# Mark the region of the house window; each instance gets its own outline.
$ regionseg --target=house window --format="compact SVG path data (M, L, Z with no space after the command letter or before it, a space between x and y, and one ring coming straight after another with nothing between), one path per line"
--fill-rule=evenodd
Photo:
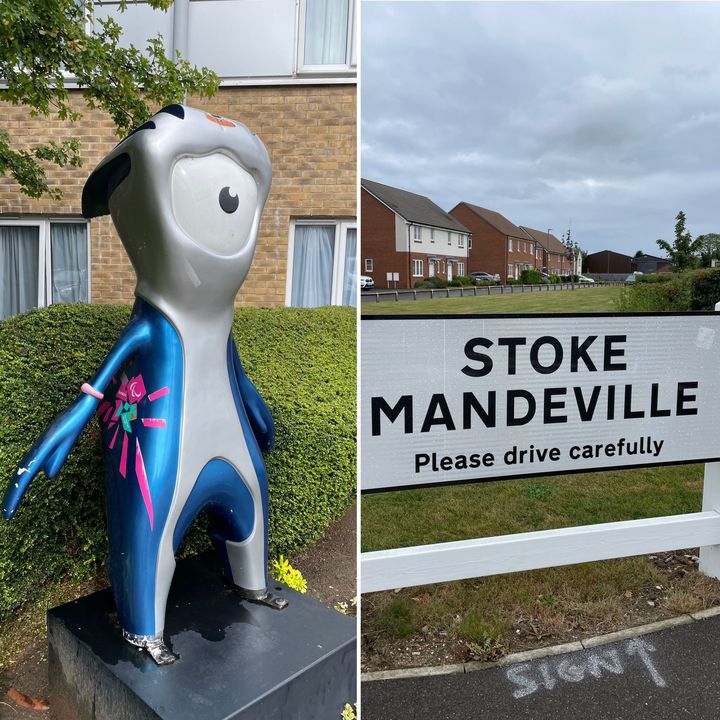
M434 242L435 240L435 232L434 228L430 228L430 238L431 242Z
M509 279L513 277L513 269L514 269L512 264L509 264L507 267L507 278Z
M508 238L508 250L509 252L513 252L513 240L512 238Z
M458 247L460 248L464 248L464 236L460 234L458 236Z
M54 221L47 219L0 221L0 319L21 313L33 308L58 303L89 302L89 259L88 226L86 221Z
M344 220L292 221L290 227L290 235L288 269L288 284L286 292L286 304L298 307L316 307L330 305L357 305L357 274L356 263L357 237L356 220Z
M452 243L452 232L448 232L448 245L451 245Z
M422 228L419 226L413 226L413 236L415 241L420 242L422 239Z
M457 275L460 276L464 276L465 272L465 266L464 262L457 262Z
M413 277L423 277L423 261L418 259L413 259L412 262Z
M300 0L300 26L298 46L298 59L299 71L303 73L347 73L356 66L355 19L354 4L353 0Z
M473 242L471 237L468 237L468 250L471 250L473 246Z
M374 263L372 258L366 258L364 262L365 262L365 272L373 272L374 270Z

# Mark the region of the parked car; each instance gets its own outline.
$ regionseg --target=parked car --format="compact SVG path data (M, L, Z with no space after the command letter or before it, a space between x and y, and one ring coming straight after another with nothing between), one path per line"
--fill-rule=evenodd
M595 280L589 277L582 275L578 275L578 282L581 283L595 283Z
M551 280L549 275L547 273L541 272L540 273L540 283L543 284L551 284Z
M374 287L374 281L372 277L368 276L360 275L360 289L370 289Z
M487 283L491 283L500 284L501 280L500 275L496 273L494 275L489 273L480 271L471 272L470 276L472 279L474 284Z
M644 274L643 273L639 271L635 271L629 275L624 280L625 284L634 284L636 281L636 276L640 275Z

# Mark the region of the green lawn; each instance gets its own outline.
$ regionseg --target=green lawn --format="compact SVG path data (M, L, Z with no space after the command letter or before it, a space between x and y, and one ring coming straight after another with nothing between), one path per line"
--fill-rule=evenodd
M365 669L434 664L472 659L491 660L509 652L588 637L720 604L720 583L683 566L685 556L680 552L670 565L641 556L423 586L364 595L361 603ZM361 547L365 551L561 527L700 511L702 498L702 465L691 465L515 480L363 495ZM414 652L402 653L409 646Z
M614 286L613 287L581 288L574 290L547 292L530 292L457 298L444 298L438 296L431 300L404 300L396 302L391 301L375 303L367 302L361 304L361 314L428 314L451 313L521 313L586 312L613 312L615 308L613 302L623 291L624 287Z

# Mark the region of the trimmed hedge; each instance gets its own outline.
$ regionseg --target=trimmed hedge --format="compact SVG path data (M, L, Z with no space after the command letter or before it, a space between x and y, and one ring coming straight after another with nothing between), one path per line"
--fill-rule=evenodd
M624 312L637 311L647 311L656 312L671 311L675 312L713 310L716 302L720 301L720 269L704 269L669 275L639 276L635 284L624 289L616 304L617 309ZM639 280L644 277L656 279Z
M355 315L353 308L314 308L238 309L233 329L245 370L265 399L276 422L276 447L265 456L270 484L270 557L293 554L317 539L355 500L355 400L356 396ZM76 397L81 383L91 378L130 317L129 306L85 305L59 305L0 321L0 487L2 491L20 459L51 421ZM40 597L44 583L70 577L79 578L97 570L107 554L103 472L97 422L94 418L78 441L60 474L51 481L41 474L32 483L13 521L0 521L0 620L25 602ZM194 525L185 543L185 553L200 551L209 546L202 521Z
M541 284L541 272L536 269L524 269L521 273L521 282L526 285L537 284Z

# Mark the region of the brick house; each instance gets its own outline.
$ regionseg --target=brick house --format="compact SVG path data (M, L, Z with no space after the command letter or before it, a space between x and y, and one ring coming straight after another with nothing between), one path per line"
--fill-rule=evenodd
M525 226L520 226L530 240L535 243L537 260L536 268L550 275L569 275L576 271L579 275L578 268L573 268L573 263L564 244L550 232L538 230Z
M468 274L468 250L471 238L468 228L444 211L427 197L364 179L361 182L361 214L362 220L361 273L373 278L375 287L412 287L414 283L424 278L435 277L444 280L451 280L455 277Z
M147 38L161 32L169 57L178 49L191 63L213 68L221 78L221 88L212 100L189 99L187 104L241 121L259 135L269 151L273 166L273 184L261 223L254 263L235 303L255 306L355 304L356 268L356 80L354 0L340 0L335 14L319 0L275 0L271 3L250 3L239 0L219 2L176 1L167 13L152 11L145 3L129 4L127 11L115 17L125 30L125 40L143 48ZM74 136L81 138L83 168L51 168L49 177L65 192L62 201L26 198L8 176L0 177L0 318L35 307L66 301L132 303L135 275L108 215L88 222L81 217L81 191L88 174L119 141L107 115L86 109L79 91L68 84L72 104L85 114L77 123L31 117L28 109L3 102L0 86L0 125L8 130L16 147L31 148L38 139L62 140ZM96 18L117 14L117 3L102 3L95 7Z
M472 245L469 257L469 272L482 271L499 275L503 281L519 278L523 269L531 269L536 267L536 258L535 243L517 226L498 212L463 201L449 211L451 215L465 225L472 232Z

